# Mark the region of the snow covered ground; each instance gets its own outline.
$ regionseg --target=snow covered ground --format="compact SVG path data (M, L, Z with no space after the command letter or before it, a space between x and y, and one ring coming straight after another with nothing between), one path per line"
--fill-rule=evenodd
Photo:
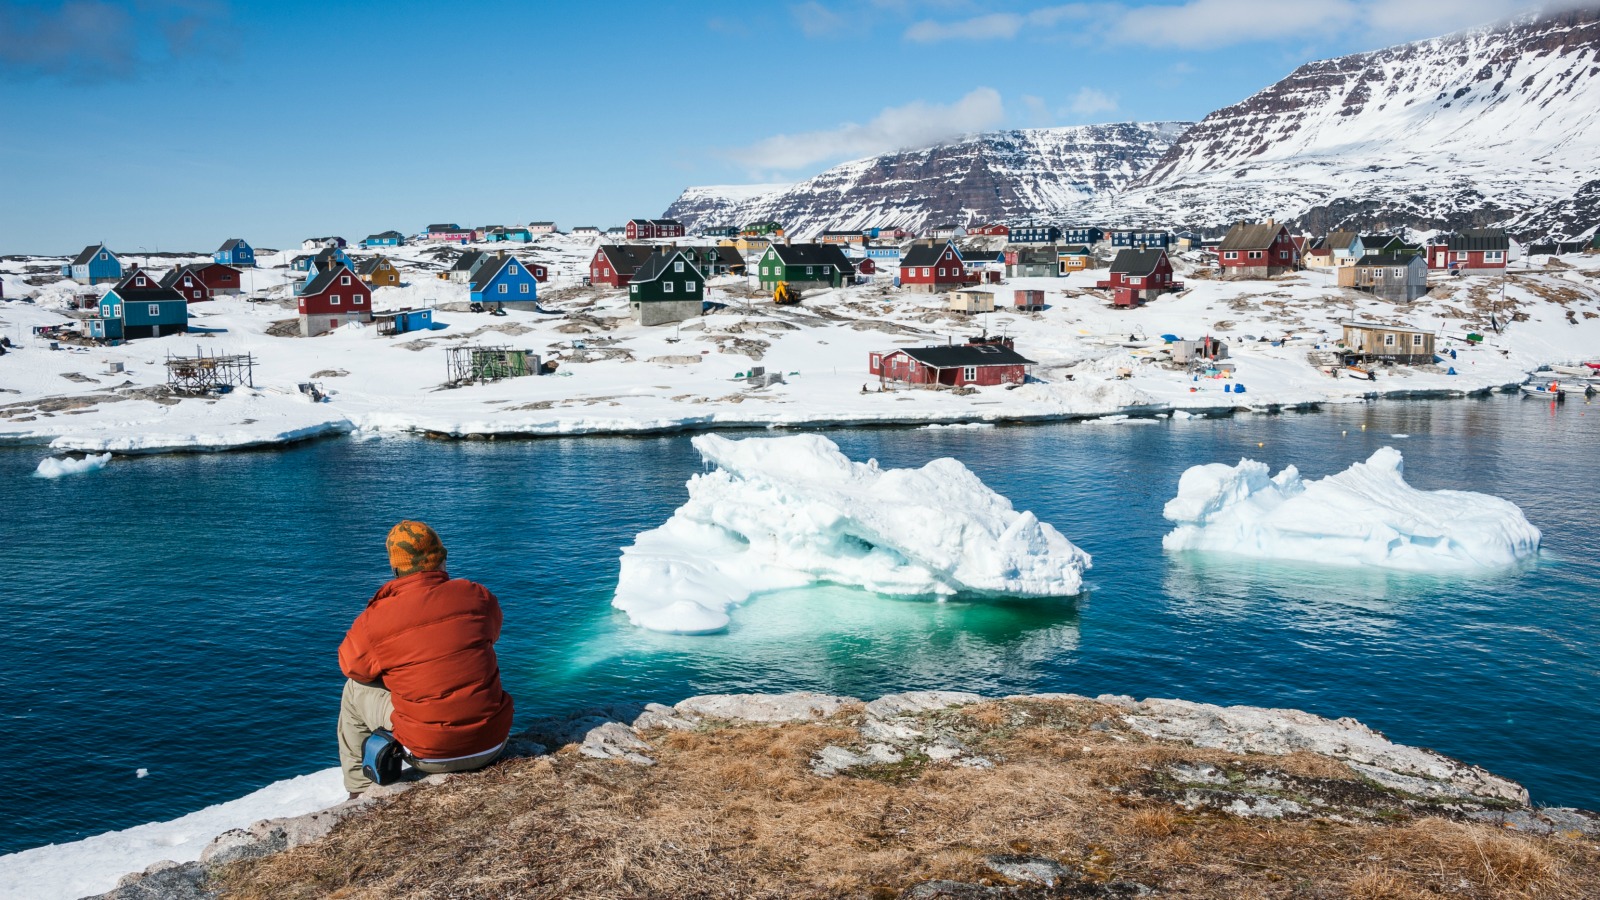
M346 795L337 767L277 782L243 797L206 808L167 822L155 822L68 843L48 845L0 857L0 900L69 900L110 891L124 874L138 872L159 861L189 862L199 859L201 852L217 835L234 828L242 828L264 819L296 816L324 809L343 801Z
M1384 446L1369 459L1322 479L1303 481L1293 465L1269 479L1267 465L1248 459L1235 466L1212 464L1192 467L1181 477L1177 496L1166 504L1164 516L1178 525L1162 539L1167 550L1195 550L1331 565L1364 566L1453 574L1508 566L1538 553L1541 535L1514 503L1486 494L1454 490L1420 491L1404 481L1402 453Z
M1047 309L968 317L943 311L944 297L901 292L886 283L809 293L801 308L779 308L762 299L745 278L717 278L710 294L720 308L681 327L633 325L622 291L577 286L596 240L553 235L512 250L556 272L542 292L545 313L514 311L503 318L465 312L467 286L437 279L441 248L424 245L398 249L406 284L374 292L377 309L433 304L440 330L389 337L355 326L315 339L270 334L268 329L294 317L289 284L300 276L281 267L247 271L246 290L265 303L233 297L193 306L192 333L117 346L50 350L31 328L66 321L71 285L30 286L19 276L54 260L0 260L8 299L0 303L0 333L21 346L0 358L0 443L48 445L59 451L130 453L221 449L288 442L326 434L420 432L448 435L559 435L718 428L883 423L968 423L1250 409L1387 396L1458 394L1515 383L1540 364L1600 354L1600 257L1535 258L1506 279L1502 304L1500 276L1441 278L1430 296L1404 308L1334 286L1332 273L1310 271L1272 281L1226 283L1209 279L1180 257L1179 270L1189 289L1135 310L1115 310L1093 285L1104 269L1061 278L1017 279L1001 287L1002 303L1016 287L1045 289ZM972 394L910 389L882 390L866 370L869 352L965 340L985 329L1013 336L1019 353L1037 362L1035 380L1024 386L983 388ZM1450 365L1380 371L1376 383L1328 377L1306 355L1340 337L1339 320L1352 316L1410 324L1440 333L1439 350L1457 353ZM167 354L193 354L198 347L209 353L253 353L256 387L213 399L178 399L162 392ZM445 389L448 346L526 347L560 364L556 375ZM1225 339L1238 370L1232 379L1195 378L1164 362L1161 334ZM785 383L758 388L737 377L756 365L784 376ZM330 399L316 404L295 389L305 381L320 383ZM1515 320L1499 335L1488 329L1489 313ZM1464 342L1468 330L1488 335L1479 347ZM264 265L286 264L291 252L263 258Z
M935 459L919 469L880 469L875 460L854 463L828 438L810 434L734 441L717 435L697 435L693 445L716 470L689 480L689 500L663 525L640 534L633 545L624 549L614 606L626 612L634 625L657 631L698 634L720 631L729 624L728 610L753 594L827 583L854 586L883 595L948 597L953 595L1056 597L1078 594L1091 557L1030 512L1019 512L955 458Z

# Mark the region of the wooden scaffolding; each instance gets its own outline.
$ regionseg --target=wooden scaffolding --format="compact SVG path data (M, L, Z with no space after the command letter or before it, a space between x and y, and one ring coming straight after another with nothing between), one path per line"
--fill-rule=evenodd
M253 356L249 354L219 355L209 354L197 346L197 356L188 357L168 355L165 365L168 373L168 384L175 392L186 394L224 393L239 385L253 387Z

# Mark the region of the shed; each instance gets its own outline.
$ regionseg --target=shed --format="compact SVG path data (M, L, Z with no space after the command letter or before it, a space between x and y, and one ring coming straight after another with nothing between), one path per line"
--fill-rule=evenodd
M398 310L377 312L372 316L379 335L396 335L419 331L427 331L433 328L432 309L422 309L405 308Z
M972 385L986 386L1024 383L1034 362L1023 357L1014 350L1009 341L998 342L896 349L888 352L869 353L869 373L878 376L881 383L892 381L928 386L941 385L954 387Z
M1343 330L1344 357L1347 362L1386 359L1409 364L1425 364L1433 361L1436 336L1425 330L1406 326L1354 321L1341 322Z
M1016 308L1026 310L1041 310L1045 308L1045 291L1037 289L1016 289L1014 293L1014 304Z
M993 290L977 288L965 288L954 291L950 295L947 308L951 311L972 314L986 313L995 311L995 294Z

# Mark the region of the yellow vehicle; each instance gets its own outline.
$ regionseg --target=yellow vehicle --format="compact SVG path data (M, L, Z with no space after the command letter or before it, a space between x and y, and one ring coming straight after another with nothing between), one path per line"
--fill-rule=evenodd
M773 293L773 302L780 305L799 304L803 293L798 289L790 287L786 281L777 283Z

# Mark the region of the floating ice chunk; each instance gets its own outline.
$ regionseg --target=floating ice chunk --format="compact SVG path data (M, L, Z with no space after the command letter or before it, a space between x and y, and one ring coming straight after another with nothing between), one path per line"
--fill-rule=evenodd
M880 469L874 461L856 463L844 456L833 442L815 434L733 441L716 435L700 435L692 443L714 470L689 479L689 500L661 527L641 533L624 551L613 605L627 613L632 624L652 630L690 634L712 633L728 626L728 610L755 594L831 582L894 596L1068 596L1078 593L1091 557L1028 511L1019 512L956 459L937 459L918 469Z
M1452 490L1420 491L1405 483L1401 452L1384 446L1365 462L1319 480L1303 481L1292 465L1269 479L1266 464L1244 459L1236 466L1213 464L1189 468L1180 479L1178 495L1165 505L1164 516L1179 525L1162 539L1165 549L1223 552L1265 558L1347 565L1363 565L1415 571L1452 572L1505 566L1536 553L1542 536L1514 503L1490 495Z
M103 469L113 457L109 452L96 455L89 455L83 458L63 457L64 458L48 457L40 461L35 472L36 477L52 479L75 474Z

